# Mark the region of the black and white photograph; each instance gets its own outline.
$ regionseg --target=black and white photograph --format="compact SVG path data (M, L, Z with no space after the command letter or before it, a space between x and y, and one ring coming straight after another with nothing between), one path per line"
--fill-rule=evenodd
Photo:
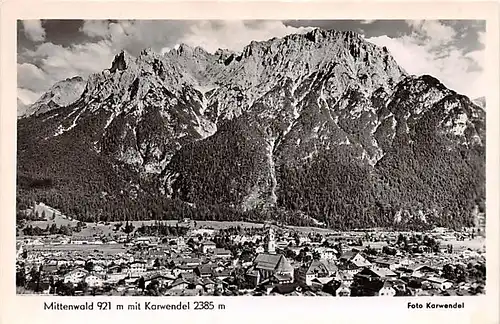
M485 50L486 20L17 20L16 294L23 295L82 296L305 296L328 298L369 296L378 297L476 296L486 294L486 111Z

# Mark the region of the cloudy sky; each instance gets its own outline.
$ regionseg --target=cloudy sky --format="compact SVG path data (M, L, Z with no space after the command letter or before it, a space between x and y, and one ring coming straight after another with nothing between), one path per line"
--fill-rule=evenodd
M472 98L484 95L485 84L483 79L485 38L485 22L468 20L451 21L359 20L347 20L239 21L175 21L161 20L151 21L145 20L125 21L99 20L95 21L73 20L18 20L17 36L18 40L17 47L18 97L25 105L33 102L57 81L78 75L84 77L109 67L115 54L124 48L135 56L144 48L149 47L160 53L169 49L180 43L185 43L192 46L200 46L211 52L219 48L240 50L252 40L264 40L289 34L304 32L316 27L327 29L352 30L362 34L366 40L388 48L398 63L410 74L429 74L438 78L447 86Z

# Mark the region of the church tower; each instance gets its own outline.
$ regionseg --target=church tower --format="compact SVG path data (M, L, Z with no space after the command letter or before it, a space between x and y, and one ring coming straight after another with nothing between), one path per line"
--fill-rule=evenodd
M274 231L272 227L269 228L268 237L268 241L267 252L270 254L275 254L276 252L276 247L275 236Z

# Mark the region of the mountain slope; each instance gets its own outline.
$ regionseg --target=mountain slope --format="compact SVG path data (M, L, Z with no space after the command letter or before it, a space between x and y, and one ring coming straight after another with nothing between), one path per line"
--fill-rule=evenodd
M26 107L21 113L18 108L18 117L26 117L32 115L39 115L54 109L68 105L72 103L81 96L86 84L85 80L83 78L76 76L77 77L70 78L60 81L55 84L43 95L35 102L31 106Z
M312 218L338 228L390 225L411 226L407 223L465 225L470 223L472 208L484 205L485 112L467 98L451 91L431 76L409 77L396 63L386 48L379 48L352 32L325 31L317 29L306 34L249 43L240 54L219 50L213 54L183 45L163 55L145 49L136 59L123 51L116 56L110 68L89 78L80 97L74 102L20 119L18 124L19 200L45 199L68 214L89 219L97 217L111 219L191 216L208 219L260 219L275 217L290 223L307 224ZM44 189L33 186L41 180L50 180Z
M475 104L480 107L484 109L486 108L486 99L483 95L482 97L474 98L476 99L472 100L474 104Z

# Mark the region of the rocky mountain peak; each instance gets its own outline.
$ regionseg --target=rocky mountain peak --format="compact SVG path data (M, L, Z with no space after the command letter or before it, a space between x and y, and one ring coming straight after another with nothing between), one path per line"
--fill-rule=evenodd
M126 69L135 64L136 59L126 51L122 50L119 54L116 55L109 70L112 74L113 73L118 70L118 71L122 71Z
M18 118L27 117L33 115L41 115L51 110L69 105L78 99L82 94L85 88L86 80L79 76L68 78L56 83L36 101L31 105L23 107L23 112L18 112Z

